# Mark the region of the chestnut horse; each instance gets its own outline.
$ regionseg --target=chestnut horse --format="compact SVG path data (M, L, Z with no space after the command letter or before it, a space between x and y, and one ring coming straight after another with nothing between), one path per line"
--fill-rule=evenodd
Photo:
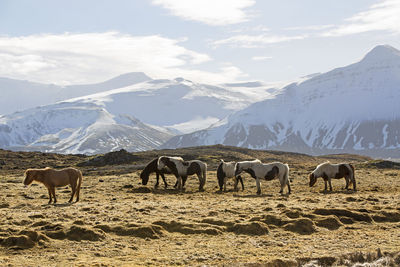
M27 169L25 172L25 178L23 183L27 186L31 184L34 181L40 182L48 189L49 197L49 205L52 201L52 197L54 198L54 202L56 204L55 187L60 187L70 185L72 190L71 197L68 202L72 202L74 195L76 195L76 202L80 201L79 200L80 189L82 181L82 173L78 169L72 168L66 168L59 170L55 170L51 168L47 167L43 169Z

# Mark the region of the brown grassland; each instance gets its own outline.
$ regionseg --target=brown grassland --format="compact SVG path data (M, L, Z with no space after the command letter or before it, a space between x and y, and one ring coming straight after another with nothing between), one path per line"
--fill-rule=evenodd
M220 146L209 146L196 148L128 153L124 151L109 153L103 156L63 155L32 152L13 152L0 150L0 266L134 266L197 265L260 266L299 266L311 262L324 266L350 266L357 262L372 262L383 256L388 266L400 266L400 168L398 164L381 161L374 161L367 157L354 155L335 155L316 157L300 154L282 152L260 151ZM234 192L232 180L228 185L229 192L220 193L217 186L216 167L221 157L226 161L258 158L264 162L279 161L289 163L293 194L280 196L278 180L262 182L262 196L256 196L255 182L249 175L244 175L245 191ZM198 181L196 177L189 177L185 192L178 193L172 187L176 178L167 174L169 188L165 189L161 179L159 189L153 189L155 174L151 176L148 186L141 186L139 174L145 163L158 155L181 155L185 160L199 159L207 162L209 169L204 192L198 192ZM75 165L84 173L80 203L67 203L71 188L65 187L56 189L58 203L48 205L47 189L38 183L24 189L22 182L25 169L47 167L58 168ZM356 168L357 192L344 191L345 179L333 180L333 192L323 192L324 182L320 178L314 187L308 187L308 174L320 163L327 161L336 162L352 162Z

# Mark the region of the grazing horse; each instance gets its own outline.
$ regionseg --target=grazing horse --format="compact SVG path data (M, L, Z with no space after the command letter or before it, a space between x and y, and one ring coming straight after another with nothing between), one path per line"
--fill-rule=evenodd
M236 177L235 176L235 167L236 163L233 161L229 162L225 162L221 158L221 162L219 165L217 169L217 177L220 190L221 192L223 188L225 192L226 190L226 182L228 178ZM238 175L237 179L241 182L242 188L242 190L244 190L244 186L242 177ZM234 190L237 191L237 183L235 178L235 186Z
M26 169L25 174L24 185L26 186L30 185L34 181L40 182L45 185L48 190L49 196L49 205L52 200L52 195L54 199L54 203L56 203L55 187L60 187L65 186L69 184L72 190L71 197L68 202L72 202L74 195L76 195L76 202L80 201L79 200L79 196L82 179L82 173L78 169L72 168L66 168L59 170L55 170L51 168L47 167L43 169Z
M140 176L143 185L147 185L149 178L150 174L155 172L156 174L156 183L154 187L155 188L157 188L159 184L159 176L161 176L163 180L166 189L168 185L165 178L164 174L172 174L171 170L170 170L166 167L160 170L157 167L158 158L155 158L147 164L140 174Z
M157 166L159 170L163 169L165 166L169 168L173 174L177 177L177 189L182 190L188 175L192 175L196 174L199 180L199 191L203 191L206 180L207 164L199 160L184 161L181 157L174 157L162 156L158 158Z
M328 161L317 166L315 170L308 176L310 180L309 185L311 187L316 183L317 178L322 177L325 183L325 187L324 191L327 191L327 183L329 183L330 191L332 191L331 179L333 178L336 179L345 178L346 184L345 189L349 189L349 185L353 184L353 190L356 191L356 184L354 167L350 164L343 163L337 164L332 164Z
M278 178L281 185L281 189L278 193L283 193L283 190L286 184L287 185L289 195L291 192L289 177L289 165L278 162L275 162L268 164L261 163L259 160L251 161L237 162L235 169L235 175L239 175L242 171L249 173L252 177L256 179L257 190L257 194L260 195L261 193L260 179L264 179L268 181Z

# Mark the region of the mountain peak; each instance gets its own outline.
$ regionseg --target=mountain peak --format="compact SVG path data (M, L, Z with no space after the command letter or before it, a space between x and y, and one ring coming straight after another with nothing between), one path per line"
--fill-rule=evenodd
M399 57L400 59L400 51L393 47L389 45L379 45L375 47L372 50L366 54L362 61L374 62L378 61L382 61L391 60L394 58Z

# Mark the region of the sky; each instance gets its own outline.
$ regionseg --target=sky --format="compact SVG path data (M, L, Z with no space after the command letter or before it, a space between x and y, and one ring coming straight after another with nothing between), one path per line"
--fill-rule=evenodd
M327 71L359 61L375 45L388 44L400 50L400 0L211 0L22 0L0 0L0 77L63 85L101 82L127 72L143 72L153 78L171 78L181 77L197 82L215 84L248 81L262 81L274 87L310 74Z

